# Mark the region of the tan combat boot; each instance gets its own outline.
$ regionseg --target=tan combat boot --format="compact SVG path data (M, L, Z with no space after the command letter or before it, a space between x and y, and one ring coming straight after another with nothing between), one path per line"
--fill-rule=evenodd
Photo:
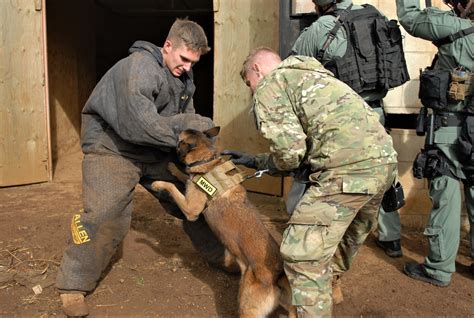
M74 293L64 293L59 295L62 303L62 308L65 315L69 317L83 317L89 314L88 308L85 302L84 294Z
M341 280L339 276L333 276L332 285L332 292L333 304L335 305L339 304L343 302L343 297L341 285Z

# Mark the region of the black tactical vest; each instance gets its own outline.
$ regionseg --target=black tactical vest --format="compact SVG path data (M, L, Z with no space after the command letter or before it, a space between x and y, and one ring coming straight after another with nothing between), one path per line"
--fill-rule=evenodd
M323 65L339 79L347 84L358 93L380 89L390 89L401 85L409 80L409 76L404 54L400 29L396 20L389 21L378 12L373 6L365 4L361 10L351 10L351 6L344 10L338 10L327 13L336 16L336 25L330 32L322 49L318 53L317 59L321 60L327 48L341 26L345 29L347 36L347 50L344 56L336 58Z

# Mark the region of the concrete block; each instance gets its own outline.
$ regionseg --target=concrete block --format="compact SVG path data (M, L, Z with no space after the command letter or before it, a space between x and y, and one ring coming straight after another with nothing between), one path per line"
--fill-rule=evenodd
M396 107L401 107L403 106L402 102L403 86L399 86L389 91L384 99L384 106L386 111L389 112L389 109Z
M390 134L393 140L393 144L398 154L398 162L412 163L419 151L423 148L424 144L424 137L417 136L415 131L411 129L392 129Z
M389 19L393 19L398 20L396 9L396 5L394 1L379 1L377 6L375 7L379 10Z
M421 107L421 103L418 97L419 87L419 80L411 80L410 82L403 86L402 105L406 108L417 108L417 109Z
M413 189L426 189L426 183L424 179L420 180L413 177L412 168L412 163L407 163L399 162L398 167L399 165L399 180L402 185L404 190L405 196L409 197L409 192Z
M402 34L404 38L404 43L403 41L404 49L405 53L431 53L431 59L424 61L425 65L430 65L432 58L437 50L435 46L429 41L419 38L414 37L409 34L402 28Z
M418 80L420 73L420 69L423 69L431 64L433 54L429 52L405 52L406 61L409 74L411 80Z

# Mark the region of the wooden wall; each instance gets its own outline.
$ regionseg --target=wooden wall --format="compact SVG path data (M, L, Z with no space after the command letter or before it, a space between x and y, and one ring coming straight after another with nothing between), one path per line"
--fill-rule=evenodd
M250 109L251 97L250 91L239 76L243 61L251 50L259 46L266 46L278 51L278 1L272 0L214 0L214 7L215 14L214 67L214 121L222 127L220 141L223 148L238 149L252 153L259 153L268 150L268 146L258 134ZM249 189L259 192L268 192L274 194L281 194L281 178L264 177L260 180L250 179L246 185Z
M48 128L48 114L45 91L46 79L44 45L43 2L26 0L7 1L3 0L0 4L0 186L4 186L47 181L49 177Z

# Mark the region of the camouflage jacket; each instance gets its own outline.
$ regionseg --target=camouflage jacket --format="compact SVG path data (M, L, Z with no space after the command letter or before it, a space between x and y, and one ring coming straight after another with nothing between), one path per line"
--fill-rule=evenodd
M380 123L377 115L362 99L359 95L342 82L336 79L315 58L300 56L291 56L285 60L258 84L254 97L254 111L259 131L270 143L270 154L257 155L258 168L273 167L283 171L291 171L303 165L310 165L312 173L310 180L320 186L323 192L371 193L380 183L378 176L374 176L373 168L397 162L397 154L393 147L392 140Z

